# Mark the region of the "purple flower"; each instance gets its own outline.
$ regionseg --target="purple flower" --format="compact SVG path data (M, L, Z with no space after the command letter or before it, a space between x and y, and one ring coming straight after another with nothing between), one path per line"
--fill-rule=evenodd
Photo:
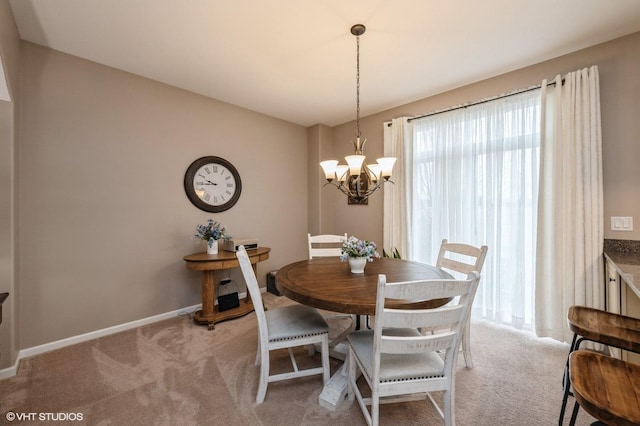
M221 224L209 218L206 225L199 224L196 228L196 233L193 237L210 242L220 239L228 240L232 237L226 234L226 228Z
M360 240L354 236L350 236L342 247L341 261L345 261L350 257L365 257L369 262L373 261L373 258L379 258L380 256L376 250L377 246L374 241Z

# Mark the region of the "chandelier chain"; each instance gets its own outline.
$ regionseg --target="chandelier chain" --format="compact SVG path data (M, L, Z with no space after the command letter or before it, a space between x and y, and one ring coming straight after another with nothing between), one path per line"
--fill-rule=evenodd
M357 114L356 123L356 136L358 139L361 135L360 128L360 68L360 45L359 41L360 37L356 35L357 43L357 61L356 59L357 66L356 81L357 79L356 90L356 110Z
M363 151L366 139L361 139L360 122L360 35L364 34L366 27L360 23L351 27L351 33L356 36L356 139L352 141L355 151L355 155L345 157L348 165L340 165L337 160L327 160L320 163L327 181L324 185L332 185L349 197L349 204L367 204L369 196L387 182L394 183L390 179L395 157L386 157L377 159L377 164L368 165L364 163L365 158Z

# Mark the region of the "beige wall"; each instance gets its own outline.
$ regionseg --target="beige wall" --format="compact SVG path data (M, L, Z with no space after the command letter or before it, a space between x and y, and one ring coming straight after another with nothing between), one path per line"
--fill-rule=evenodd
M538 84L545 78L551 79L558 74L563 74L593 65L598 65L600 77L602 122L605 238L640 240L640 168L638 164L640 151L640 32L621 38L548 61L434 96L361 119L361 130L368 140L365 152L368 159L374 159L383 153L383 122L395 117L416 115L489 97ZM371 197L369 206L348 206L345 198L326 188L322 194L326 204L332 204L335 208L327 212L334 220L334 228L326 231L333 232L345 232L382 242L382 194L375 194ZM333 141L336 158L349 154L352 150L350 142L356 125L352 122L334 128ZM634 232L610 232L610 217L612 216L634 216ZM367 88L362 86L361 91L366 94Z
M20 73L19 109L20 127L14 125L18 116L12 105L0 105L0 151L20 154L16 163L1 156L0 196L10 201L14 178L18 201L17 229L11 227L10 213L0 213L0 230L17 236L14 246L18 254L5 254L0 246L0 260L14 276L17 307L0 327L0 350L6 344L6 330L16 329L18 350L196 304L200 301L200 274L184 269L182 255L199 250L190 239L195 225L211 217L224 223L235 237L257 237L263 245L272 247L271 259L259 266L259 280L264 285L264 273L300 258L306 251L305 234L309 231L352 234L382 242L382 194L374 194L368 206L348 206L345 197L330 187L321 188L321 174L306 167L322 159L350 154L355 123L330 128L320 125L308 129L28 43L18 44L16 31L0 38L3 60L9 59L10 72ZM595 64L600 66L603 130L606 238L640 239L639 168L633 163L639 156L640 112L640 32L631 36L363 118L360 126L368 140L365 152L371 160L382 155L383 122L399 115L414 115L538 84L540 80ZM187 201L181 182L189 163L203 155L219 155L234 163L242 176L243 192L239 202L229 211L214 215L198 210ZM608 232L608 217L613 214L635 216L635 233ZM0 0L0 28L11 21L7 0ZM17 270L11 271L14 259L19 259ZM0 360L0 368L8 366L6 357ZM271 164L287 164L278 169ZM239 279L238 270L231 277Z
M14 146L13 141L13 103L0 101L0 293L9 293L9 297L2 306L2 324L0 324L0 369L11 365L15 348L15 316L14 303L16 297L14 274L13 225L12 226L14 204L12 186L13 181L12 177L14 164L13 159Z
M20 282L22 315L18 318L22 349L200 303L200 273L186 270L181 257L204 248L191 240L196 225L211 217L223 223L234 237L257 237L262 245L272 247L270 260L259 264L259 281L264 285L266 272L300 258L300 253L306 253L307 211L307 163L306 128L249 111L26 42L22 46L22 101L18 186L20 217ZM191 162L204 155L219 155L234 164L242 177L242 194L237 204L225 213L211 214L199 210L184 196L183 175ZM238 270L231 276L242 281Z
M324 160L332 157L332 152L333 144L332 135L333 131L331 127L322 124L318 124L308 128L308 145L309 149L308 158L308 167L309 205L309 217L308 232L314 235L328 233L328 229L332 228L331 220L334 219L329 215L325 213L332 208L331 203L325 203L326 199L322 195L326 191L331 191L328 184L325 188L326 180L324 174L318 164Z
M18 288L16 284L15 230L16 206L14 188L14 178L16 167L16 149L18 134L17 130L19 87L19 37L10 8L8 0L0 0L0 57L2 61L0 72L3 72L12 102L0 101L0 293L9 292L10 296L2 307L3 319L0 329L0 369L12 365L17 355L16 301L18 294Z

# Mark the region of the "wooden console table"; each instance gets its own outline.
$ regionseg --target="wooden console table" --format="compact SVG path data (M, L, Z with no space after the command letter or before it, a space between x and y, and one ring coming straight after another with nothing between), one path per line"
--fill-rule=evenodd
M237 268L239 265L235 252L231 252L220 250L218 254L209 255L205 252L194 253L183 257L188 269L202 271L202 310L197 310L194 316L194 321L199 324L207 324L210 330L214 328L215 323L229 319L236 318L245 315L254 310L252 302L248 293L246 298L241 302L239 307L220 312L214 304L216 298L215 289L215 271L220 270ZM246 251L256 274L257 268L257 263L269 259L270 248L265 247L262 247Z

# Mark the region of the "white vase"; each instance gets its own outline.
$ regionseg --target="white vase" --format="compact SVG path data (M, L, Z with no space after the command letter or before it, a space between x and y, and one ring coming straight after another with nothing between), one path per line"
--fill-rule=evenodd
M218 242L219 241L215 240L212 242L207 241L207 254L210 255L214 254L218 254Z
M350 257L348 259L351 270L351 273L357 274L361 274L364 273L365 265L366 267L367 259L364 257Z

